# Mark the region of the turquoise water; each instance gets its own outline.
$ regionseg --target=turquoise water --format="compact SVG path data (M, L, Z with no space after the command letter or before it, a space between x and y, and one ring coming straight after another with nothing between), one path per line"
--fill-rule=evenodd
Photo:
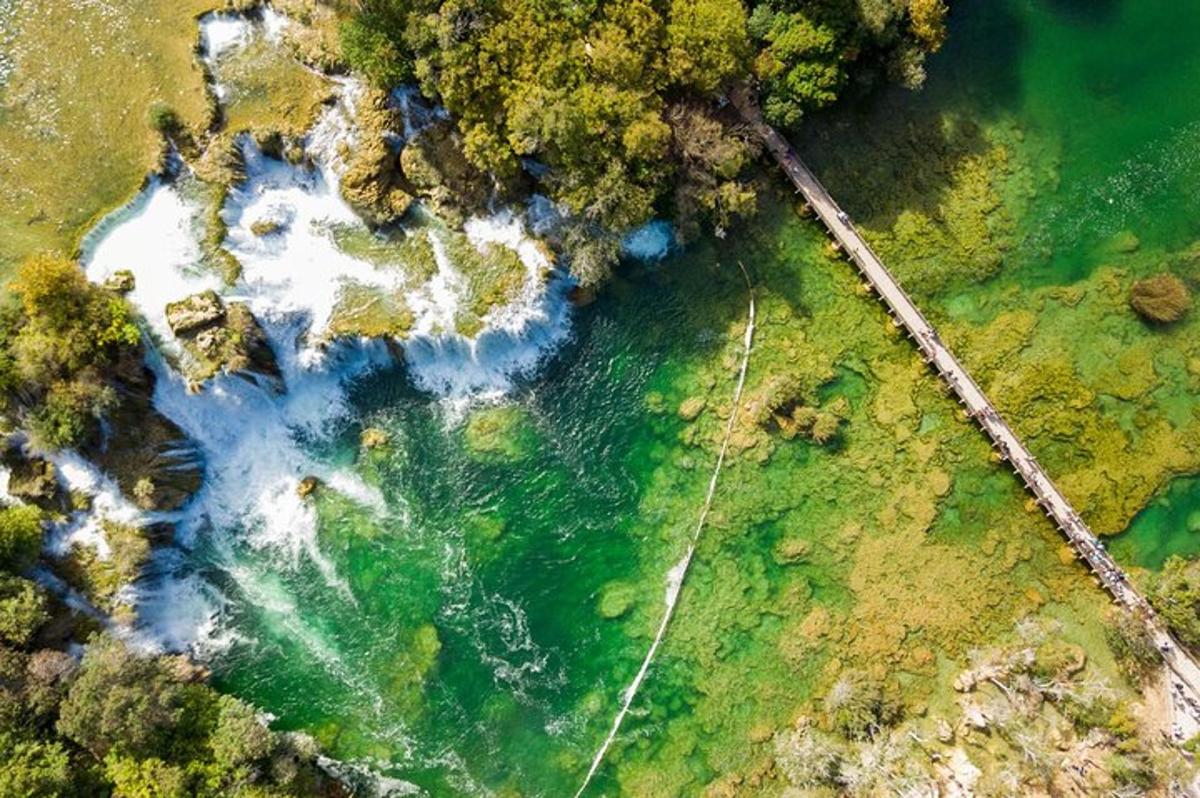
M847 431L829 449L781 442L765 466L749 456L737 462L718 496L713 538L683 596L682 618L612 760L629 771L605 768L595 794L697 795L706 781L761 757L771 729L791 723L831 659L877 658L915 683L927 662L905 659L916 648L959 655L1028 610L1026 587L1077 586L1052 558L1059 538L1019 513L1023 497L1010 475L986 462L986 447L910 368L912 352L886 336L880 312L867 298L852 298L853 277L822 260L820 234L776 211L725 243L678 254L656 269L631 269L595 304L576 312L574 341L495 409L460 409L415 391L400 367L357 383L350 415L328 440L306 442L315 458L348 468L382 492L383 508L369 510L326 490L319 495L319 549L336 571L336 581L307 559L290 564L264 548L197 549L196 561L229 599L221 625L231 643L212 663L221 686L276 714L280 727L312 731L332 754L412 782L433 794L565 795L574 791L646 649L662 608L665 575L681 553L708 480L713 451L674 411L693 394L727 396L729 334L739 334L746 299L732 262L741 258L777 294L764 311L763 360L752 360L752 381L787 369L814 375L811 402L848 404ZM1130 230L1144 250L1176 248L1200 236L1200 49L1200 2L1032 3L1014 0L956 5L948 48L931 62L928 89L919 96L884 93L877 115L902 102L925 117L944 110L1021 130L1036 154L1037 187L994 286L1071 283L1106 262L1111 237ZM839 149L890 153L854 169L832 169L831 189L856 213L935 201L943 178L920 151L891 161L897 137L861 126ZM1170 551L1194 551L1195 479L1177 481L1115 547L1152 568ZM932 505L928 536L941 552L924 567L946 567L945 583L919 581L923 573L870 570L889 549L859 548L909 522L891 504ZM853 626L853 605L879 594L922 601L881 580L910 579L923 591L990 578L923 615L908 630L876 606L870 628ZM887 379L915 396L911 435L934 446L949 485L941 502L928 495L931 473L882 417L876 396ZM829 641L797 653L782 640L813 607L834 613ZM922 173L916 190L891 202L866 196L912 170ZM378 451L360 452L359 433L367 425L384 429L392 442ZM1030 548L999 566L1006 534ZM811 546L795 563L774 548L798 540ZM958 606L981 591L996 599L985 606ZM950 303L959 285L921 298ZM969 559L987 540L988 562Z
M1159 569L1167 558L1175 555L1189 558L1200 556L1200 477L1184 477L1172 481L1166 490L1137 515L1127 530L1111 546L1113 553L1124 561L1134 563L1144 568Z

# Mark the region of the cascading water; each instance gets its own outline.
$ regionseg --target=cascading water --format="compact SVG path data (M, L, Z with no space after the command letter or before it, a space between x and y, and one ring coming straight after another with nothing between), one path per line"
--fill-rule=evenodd
M57 545L105 545L96 519L105 517L131 523L174 522L179 548L159 550L144 579L127 589L127 601L138 608L137 638L147 645L192 652L209 659L237 645L257 646L229 618L256 612L380 716L377 728L394 753L411 749L402 719L383 716L386 700L346 657L328 629L308 621L290 575L311 574L351 612L359 599L321 545L318 509L296 492L301 477L316 475L327 493L379 525L405 527L404 497L385 496L346 463L322 455L325 440L348 422L350 392L355 381L396 365L385 341L326 335L342 291L349 284L402 295L414 318L410 334L399 343L410 383L441 400L456 418L468 403L501 398L570 337L569 280L555 272L512 210L467 222L466 238L486 258L488 246L505 247L518 255L526 273L516 293L483 314L480 330L469 338L454 332L467 285L433 225L409 233L431 238L437 271L424 283L401 268L384 268L343 251L330 230L351 228L366 234L365 225L341 198L338 189L339 145L355 135L350 120L358 87L345 80L338 103L327 110L305 143L314 166L297 166L265 157L249 139L242 140L247 178L233 189L221 212L229 233L222 245L240 261L243 273L229 286L205 266L200 237L202 209L193 177L182 164L176 179L154 178L136 201L99 226L86 243L83 260L89 278L100 283L122 269L133 273L136 285L129 297L145 318L152 347L148 363L157 377L154 405L199 444L206 458L206 481L200 493L180 512L161 517L139 511L88 465L63 457L58 464L73 485L98 495L93 514L74 517ZM198 391L176 368L181 351L167 322L166 305L209 289L228 302L245 302L263 328L277 360L285 389L281 394L259 380L219 374ZM218 15L205 18L202 40L209 60L257 35L245 18ZM519 620L521 608L497 594L484 602ZM537 655L526 629L517 624L511 646ZM497 654L495 667L521 675L522 667ZM277 226L274 235L256 235L253 226L268 219ZM269 12L266 24L269 36L282 22ZM426 122L422 116L405 125L409 136ZM438 755L455 771L452 752ZM469 588L469 572L460 581Z

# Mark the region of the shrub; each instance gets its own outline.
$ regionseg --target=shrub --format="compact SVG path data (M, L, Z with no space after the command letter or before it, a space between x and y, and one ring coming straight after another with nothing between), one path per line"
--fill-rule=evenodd
M45 597L37 585L30 581L19 577L0 574L0 642L19 647L26 646L40 627L49 620Z
M178 114L167 104L161 101L153 103L148 111L147 119L150 126L164 136L172 136L178 133L183 127Z
M1161 571L1151 577L1147 593L1148 600L1184 644L1194 649L1200 649L1200 561L1184 559L1173 555L1165 562Z
M1105 629L1106 638L1120 668L1127 678L1138 684L1144 682L1155 670L1162 660L1150 632L1146 625L1133 616L1130 612L1122 610L1114 610L1107 619Z
M58 732L102 760L110 754L145 758L169 756L176 747L176 739L186 727L186 715L190 707L188 685L180 684L162 660L135 655L118 639L102 636L91 639L80 666L79 673L60 709Z
M33 564L40 552L42 541L41 513L36 507L24 505L0 508L0 568L12 571L19 571Z

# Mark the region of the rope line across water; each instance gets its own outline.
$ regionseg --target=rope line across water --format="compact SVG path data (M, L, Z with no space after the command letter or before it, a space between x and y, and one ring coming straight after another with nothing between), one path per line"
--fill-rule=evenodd
M741 398L747 373L755 326L755 306L753 286L746 268L739 261L738 265L745 279L749 295L749 309L743 344L743 355L733 397L733 405L703 505L685 555L668 574L665 611L655 636L636 676L623 693L622 704L607 736L594 757L585 779L575 794L575 798L581 797L594 777L616 737L636 695L646 676L671 620L685 579L712 506L720 474L724 464L730 440L739 412Z

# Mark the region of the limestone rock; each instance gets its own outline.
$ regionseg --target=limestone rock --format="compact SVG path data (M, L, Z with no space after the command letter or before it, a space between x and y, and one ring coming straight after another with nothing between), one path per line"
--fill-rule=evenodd
M375 427L371 427L363 430L360 437L361 446L365 449L373 449L388 445L390 438L386 431Z
M10 441L2 457L2 464L10 470L8 493L14 497L47 510L56 510L61 511L67 508L67 499L58 481L54 465L46 459L33 455L25 454L19 444Z
M187 365L187 376L199 383L221 371L242 376L265 378L274 390L283 390L282 376L268 339L247 305L240 303L226 304L214 291L206 291L167 306L167 320L191 360Z
M301 479L297 486L297 494L302 498L306 498L315 494L322 484L316 476L309 475Z
M467 214L485 208L490 192L488 176L470 163L464 154L462 139L453 122L441 119L423 130L407 143L400 155L400 165L404 175L414 193L426 200L437 214L452 223L460 223Z
M359 101L356 122L358 130L358 142L352 151L348 151L345 168L341 177L341 191L344 199L371 225L382 225L394 221L406 213L414 201L402 184L403 176L400 170L399 157L392 147L390 139L398 126L396 114L390 106L386 92L371 90Z
M188 297L178 302L170 303L166 306L166 320L175 336L185 336L220 323L225 319L225 306L216 292L208 290Z
M136 285L135 276L130 270L120 270L115 272L106 279L103 284L106 289L122 294L126 294L132 292Z

